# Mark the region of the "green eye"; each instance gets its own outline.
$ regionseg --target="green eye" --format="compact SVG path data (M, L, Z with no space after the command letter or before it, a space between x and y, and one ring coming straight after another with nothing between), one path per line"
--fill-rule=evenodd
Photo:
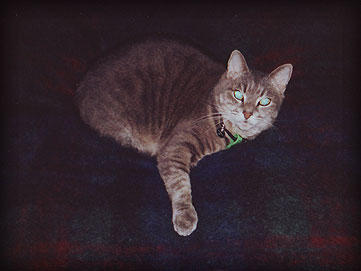
M244 96L241 91L237 90L235 90L234 93L234 97L239 100L243 100Z
M271 99L267 98L262 98L259 103L260 105L265 106L269 105L271 101Z

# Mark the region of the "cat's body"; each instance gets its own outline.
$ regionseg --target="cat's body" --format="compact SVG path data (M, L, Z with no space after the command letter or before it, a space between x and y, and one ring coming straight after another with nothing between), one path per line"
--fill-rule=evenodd
M121 56L111 56L96 69L88 73L86 78L78 90L77 94L83 109L86 105L89 110L81 111L82 117L93 127L100 131L104 135L108 135L114 138L123 145L129 145L151 155L157 155L167 141L172 138L175 127L185 122L186 129L190 128L189 120L208 114L206 106L210 94L217 81L224 71L224 67L208 58L193 48L170 41L157 42L149 41L132 46Z
M112 137L122 145L133 147L144 153L156 156L158 163L158 168L172 203L174 228L181 235L188 235L196 228L198 217L192 204L189 171L204 156L224 149L231 140L230 137L220 138L215 131L223 122L229 131L251 139L271 126L277 115L283 99L283 93L291 74L292 68L290 64L282 66L269 75L258 75L249 71L242 55L237 51L233 52L226 70L224 65L215 61L194 47L168 39L152 39L124 47L114 54L105 59L86 75L77 92L76 98L83 120L103 135ZM271 99L270 104L260 106L261 97Z

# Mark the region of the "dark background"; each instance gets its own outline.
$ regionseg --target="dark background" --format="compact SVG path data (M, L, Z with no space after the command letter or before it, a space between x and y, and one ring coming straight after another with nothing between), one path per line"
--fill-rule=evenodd
M358 268L360 211L359 198L360 166L358 136L359 121L360 35L359 6L338 3L293 5L282 3L269 5L241 4L133 5L129 4L99 5L82 3L78 5L5 5L2 10L2 96L3 139L1 188L2 194L2 261L8 268L42 270L252 270L351 270ZM249 66L268 73L281 64L293 63L294 72L286 91L286 98L275 128L265 132L255 140L205 158L191 172L194 205L199 213L198 229L189 237L178 237L171 222L171 205L157 170L155 160L119 146L111 139L100 137L82 122L72 101L77 85L93 62L120 43L131 38L154 33L174 34L199 44L225 64L231 51L238 48L245 56Z

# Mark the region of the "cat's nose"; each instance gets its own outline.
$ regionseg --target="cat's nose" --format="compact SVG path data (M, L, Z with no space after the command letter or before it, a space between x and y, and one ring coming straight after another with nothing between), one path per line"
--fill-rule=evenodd
M250 112L243 111L243 116L244 114L245 119L249 119L252 115L252 113Z

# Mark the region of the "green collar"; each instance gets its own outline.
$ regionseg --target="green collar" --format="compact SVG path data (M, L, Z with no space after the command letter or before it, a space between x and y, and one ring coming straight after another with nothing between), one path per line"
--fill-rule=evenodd
M229 130L225 128L225 125L222 121L220 125L220 127L215 131L217 131L217 135L221 138L224 138L226 132L228 136L229 136L231 140L229 144L226 147L226 149L228 149L237 144L241 143L243 139L240 135L237 134L233 135Z
M240 135L236 134L235 135L236 140L234 142L232 138L231 141L226 147L226 149L228 149L237 144L241 143L243 139Z

